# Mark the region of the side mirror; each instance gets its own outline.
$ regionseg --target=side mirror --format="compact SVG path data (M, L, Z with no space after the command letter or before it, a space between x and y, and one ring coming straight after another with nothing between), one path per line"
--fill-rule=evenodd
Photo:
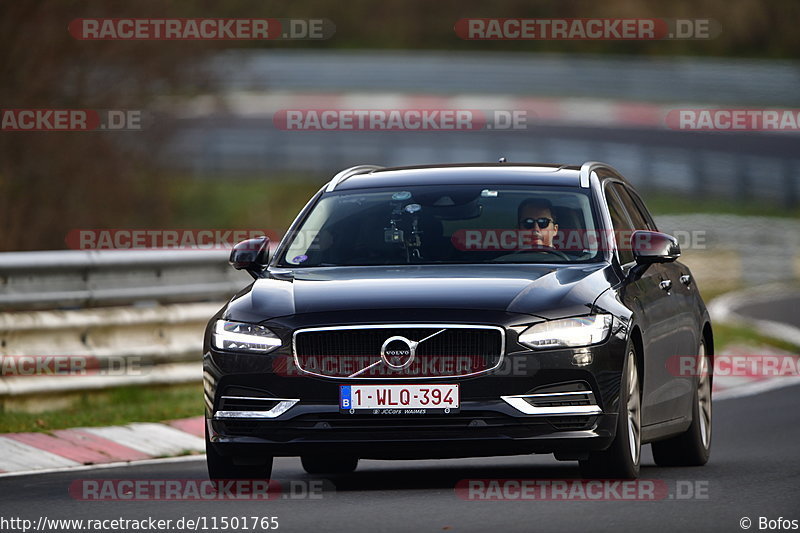
M229 262L232 267L238 270L246 270L253 278L258 279L267 266L269 257L269 238L265 237L259 237L242 241L236 244L231 251Z
M670 235L658 232L641 230L633 231L631 238L631 246L636 263L640 265L647 265L655 263L665 263L674 261L680 256L681 252L677 239Z

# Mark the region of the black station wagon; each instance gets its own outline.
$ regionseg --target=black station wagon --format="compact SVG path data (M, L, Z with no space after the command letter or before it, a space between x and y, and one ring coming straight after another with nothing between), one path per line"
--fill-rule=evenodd
M350 473L361 459L408 459L553 453L558 460L578 461L585 477L633 478L638 475L642 444L651 443L657 465L702 465L708 460L711 440L711 384L712 332L709 317L689 268L677 261L681 252L677 239L659 232L641 197L619 173L605 163L587 162L583 166L501 163L462 164L391 168L363 165L341 171L310 200L277 246L271 248L267 238L239 242L230 255L233 267L246 270L255 279L210 320L205 336L204 369L208 468L211 479L269 478L274 456L300 456L308 473ZM676 371L678 358L690 358L696 370L687 374Z

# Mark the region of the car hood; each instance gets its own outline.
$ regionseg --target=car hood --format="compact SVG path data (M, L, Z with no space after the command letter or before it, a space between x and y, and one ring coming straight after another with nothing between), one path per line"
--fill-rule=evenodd
M606 264L562 266L542 265L454 265L374 267L321 267L274 274L271 278L258 280L232 300L224 314L228 319L258 321L295 314L340 311L402 309L466 309L500 311L550 318L588 314L597 297L608 288Z

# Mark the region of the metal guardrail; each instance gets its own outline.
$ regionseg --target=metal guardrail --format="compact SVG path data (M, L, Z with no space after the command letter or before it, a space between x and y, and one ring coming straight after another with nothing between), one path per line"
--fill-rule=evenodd
M92 390L121 386L140 386L200 382L203 329L210 317L222 306L222 302L253 280L249 276L229 267L227 250L109 250L105 251L56 251L0 253L0 355L0 363L13 366L17 358L44 362L48 356L67 356L95 366L90 372L64 375L21 375L13 372L0 374L0 410L43 410L61 404L65 398Z
M683 249L681 260L691 268L701 288L728 288L784 281L794 281L800 278L800 220L786 218L727 215L688 214L656 217L656 222L660 230L677 236Z
M226 299L247 284L250 277L234 270L227 264L228 250L134 250L76 251L56 251L0 253L0 309L28 309L82 308L100 305L122 305L152 303L194 302Z
M223 303L213 303L176 304L147 307L110 307L75 310L40 311L23 311L0 313L0 404L0 410L47 410L67 396L120 386L143 386L201 382L202 345L204 326Z

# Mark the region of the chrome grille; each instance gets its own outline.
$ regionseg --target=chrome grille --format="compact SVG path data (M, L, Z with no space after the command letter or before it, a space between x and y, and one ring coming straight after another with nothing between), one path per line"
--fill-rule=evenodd
M370 379L403 379L463 377L487 372L499 366L502 362L505 339L504 330L497 326L441 324L395 324L391 325L375 325L341 326L303 329L295 332L293 342L295 364L301 372L329 378ZM410 354L410 347L403 341L396 341L396 346L387 343L392 337L401 337L415 344L413 358ZM403 350L391 350L392 346ZM385 358L381 353L385 347Z

